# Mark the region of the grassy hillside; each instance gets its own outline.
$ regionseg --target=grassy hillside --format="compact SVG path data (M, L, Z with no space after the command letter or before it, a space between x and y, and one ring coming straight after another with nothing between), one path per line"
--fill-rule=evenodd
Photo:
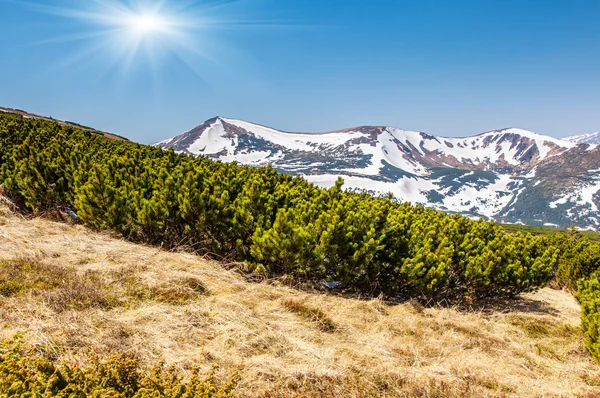
M27 220L0 206L0 339L8 339L21 332L25 343L33 347L36 353L54 363L86 368L95 358L102 361L120 353L139 359L141 369L151 369L163 360L185 378L196 369L202 376L214 371L216 386L226 385L232 374L240 372L234 392L239 397L341 396L348 397L392 396L423 397L599 397L600 370L583 347L578 306L570 294L548 289L520 296L519 300L487 310L462 311L454 308L425 308L415 303L389 305L379 300L361 300L303 292L286 287L281 280L250 281L220 264L187 254L169 252L128 242L79 227L37 219Z

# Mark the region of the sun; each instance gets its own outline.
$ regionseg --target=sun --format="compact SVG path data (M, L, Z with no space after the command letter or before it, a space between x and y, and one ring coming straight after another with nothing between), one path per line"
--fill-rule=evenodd
M149 15L139 15L133 17L131 21L132 28L137 32L141 34L146 34L154 32L159 31L163 22L160 18L155 16Z
M114 55L126 59L134 59L141 50L149 51L150 45L154 53L149 55L156 59L160 52L168 52L180 48L189 48L198 30L205 28L206 23L201 24L197 16L188 12L188 8L174 7L175 2L163 0L94 0L79 8L70 8L53 6L37 5L33 3L32 7L44 12L73 20L84 25L81 33L73 36L96 41L95 46L111 49Z
M108 0L68 1L78 6L65 6L49 5L39 0L22 1L24 7L62 19L60 25L63 35L45 38L41 43L70 43L72 48L71 54L61 57L59 66L72 68L75 64L81 64L99 71L105 76L118 70L115 75L125 77L131 72L150 72L156 81L162 69L169 67L185 68L202 78L209 73L221 74L226 63L245 65L239 60L243 53L222 38L220 33L237 29L276 26L285 26L276 21L270 22L239 19L235 6L240 0Z
M132 33L136 35L145 36L160 33L167 33L170 23L164 15L156 14L138 13L140 14L133 13L123 20L127 26L128 25Z

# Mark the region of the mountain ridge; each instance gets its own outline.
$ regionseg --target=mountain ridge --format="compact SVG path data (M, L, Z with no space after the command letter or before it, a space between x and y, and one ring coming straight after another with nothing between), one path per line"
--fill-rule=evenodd
M600 182L600 150L598 145L577 143L516 128L492 130L468 137L445 137L385 126L362 126L321 133L286 132L259 124L218 116L184 133L154 145L164 149L171 148L178 152L200 155L228 162L234 161L251 166L272 166L282 172L301 176L321 187L331 187L339 176L344 178L348 189L364 190L377 195L392 193L396 198L448 212L512 223L521 223L537 226L555 226L565 228L573 224L582 229L596 230L600 228Z
M471 135L457 136L448 136L433 134L420 130L410 130L383 124L366 124L360 125L328 131L295 131L281 130L267 124L251 122L241 119L233 117L220 115L209 118L204 122L186 131L188 132L197 128L209 122L214 122L220 120L224 121L248 123L255 126L269 129L286 134L305 134L318 135L331 134L354 130L362 128L390 128L404 131L408 131L420 133L441 138L448 138L452 139L461 138L470 138L492 133L502 132L508 130L517 130L537 136L546 137L553 140L572 142L571 139L593 135L600 134L600 132L569 136L561 138L543 134L530 130L518 127L512 126L489 130ZM153 145L156 145L161 142L168 141L175 137L172 137L156 143Z

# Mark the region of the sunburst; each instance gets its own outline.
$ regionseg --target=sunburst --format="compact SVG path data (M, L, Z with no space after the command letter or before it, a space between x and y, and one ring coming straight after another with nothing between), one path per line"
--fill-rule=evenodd
M108 71L117 68L129 73L133 68L147 66L154 72L160 69L161 61L170 57L184 63L200 76L203 63L219 64L219 56L227 57L225 46L214 45L215 35L210 33L220 28L227 27L255 26L253 21L241 21L218 17L218 9L232 6L237 1L225 0L204 1L192 0L169 1L161 0L87 0L78 7L64 7L50 6L38 3L22 3L37 11L68 19L72 24L60 24L72 28L70 33L47 38L44 42L80 42L79 49L63 59L63 63L68 65L89 62ZM213 53L216 47L221 54L208 53L207 48Z

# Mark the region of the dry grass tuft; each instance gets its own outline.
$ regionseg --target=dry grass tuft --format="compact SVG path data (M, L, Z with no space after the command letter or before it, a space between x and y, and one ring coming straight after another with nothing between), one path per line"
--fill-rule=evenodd
M311 307L296 300L292 299L287 299L282 302L283 306L287 309L305 319L316 324L318 328L322 331L331 333L335 331L337 328L334 322L321 310L317 308Z
M69 309L78 310L83 310L91 308L110 308L118 304L116 297L99 288L100 284L95 274L91 272L79 276L74 270L54 265L44 265L34 258L19 258L10 260L0 260L0 296L8 297L17 296L31 296L47 302L49 307L56 312L61 312Z
M507 316L507 321L512 325L523 331L532 337L543 337L560 333L559 325L552 319L541 317L532 317L527 315L517 314Z
M413 303L390 305L380 300L358 300L302 292L271 281L253 283L215 263L185 253L168 253L155 248L136 245L79 227L41 220L24 220L0 205L0 338L10 338L21 331L27 343L54 360L77 365L121 355L137 358L145 369L151 369L162 361L184 375L215 370L217 384L225 384L232 373L239 370L240 380L236 390L239 397L515 397L599 397L600 369L583 348L578 304L567 292L545 289L484 311L452 308L426 308Z

